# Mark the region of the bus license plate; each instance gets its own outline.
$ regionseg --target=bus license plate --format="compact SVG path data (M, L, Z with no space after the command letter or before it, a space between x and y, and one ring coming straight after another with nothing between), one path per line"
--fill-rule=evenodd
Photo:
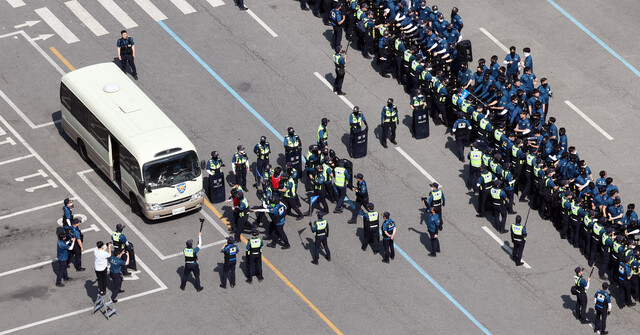
M181 208L174 209L172 210L172 214L174 215L182 213L186 212L185 211L185 207L179 207Z

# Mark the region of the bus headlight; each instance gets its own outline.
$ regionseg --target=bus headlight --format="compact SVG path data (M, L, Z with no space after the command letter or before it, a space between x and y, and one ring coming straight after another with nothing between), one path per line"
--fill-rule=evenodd
M194 201L203 197L204 195L204 190L201 190L196 193L192 195L190 201Z
M162 208L164 207L159 204L149 204L150 211L151 210L156 211L160 210L164 209Z

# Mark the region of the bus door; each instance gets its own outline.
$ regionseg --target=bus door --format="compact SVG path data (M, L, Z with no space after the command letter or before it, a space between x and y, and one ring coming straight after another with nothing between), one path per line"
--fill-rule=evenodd
M110 142L110 146L111 150L110 150L112 165L112 171L113 181L120 190L121 188L121 179L120 156L120 146L118 141L111 135L109 135Z

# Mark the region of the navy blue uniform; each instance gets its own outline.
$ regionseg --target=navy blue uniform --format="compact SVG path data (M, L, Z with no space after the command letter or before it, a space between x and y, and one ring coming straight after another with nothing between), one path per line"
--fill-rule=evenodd
M115 302L117 298L117 295L121 292L121 288L123 277L121 272L123 267L126 267L126 262L123 260L115 256L111 256L109 260L110 264L110 276L114 284L114 287L111 295L111 299Z
M182 250L185 257L185 265L183 271L183 275L181 281L181 285L180 287L183 291L185 288L187 279L191 272L193 273L195 281L195 287L198 291L202 290L200 283L200 271L199 266L197 260L198 260L197 253L199 252L201 244L201 239L198 244L195 248L188 247Z
M221 287L226 289L226 283L228 278L231 287L235 287L235 273L238 248L235 244L231 243L224 246L221 251L224 255L224 260L222 278L222 282Z
M441 222L440 217L437 213L432 213L429 217L427 224L427 226L429 233L431 245L431 249L430 256L436 256L436 253L440 253L440 246L438 238L438 231L441 226Z
M469 143L471 131L471 125L469 121L465 119L461 118L454 122L452 129L453 134L454 134L458 150L458 156L460 161L464 162L464 147Z
M290 245L288 239L283 229L285 223L286 211L287 209L285 205L280 203L275 206L269 209L268 211L276 217L274 230L271 237L273 241L267 246L271 247L275 247L275 246L280 238L284 244L285 249L291 246Z
M606 322L608 311L610 311L611 301L609 292L605 290L598 290L595 294L594 298L595 302L595 306L596 316L595 322L594 331L599 331L602 335L606 330Z
M126 73L127 62L131 68L132 74L135 79L137 79L137 74L136 67L134 61L134 56L133 47L135 43L129 35L126 39L122 38L117 40L117 46L120 50L121 66L122 71Z
M369 202L368 189L365 180L360 180L362 181L357 181L355 188L356 196L355 207L350 220L349 219L349 223L356 223L356 220L360 212L363 205L367 205Z
M390 219L385 219L385 220L382 226L383 241L384 257L383 262L389 262L389 258L394 259L395 255L394 244L392 237L396 229L396 225L394 221Z
M57 240L57 252L58 270L56 282L56 285L61 285L63 279L68 280L69 279L67 271L67 263L69 256L69 252L73 247L75 243L73 242L66 242L62 240Z

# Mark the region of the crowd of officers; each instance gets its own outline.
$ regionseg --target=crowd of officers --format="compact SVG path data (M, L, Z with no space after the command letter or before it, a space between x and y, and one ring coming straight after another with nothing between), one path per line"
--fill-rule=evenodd
M559 231L561 237L580 250L591 267L598 262L600 278L622 287L624 305L633 306L632 295L640 299L639 265L640 253L635 236L638 232L638 219L633 202L623 207L618 188L604 170L594 177L586 162L581 159L575 146L568 146L566 129L557 127L555 117L549 117L549 102L553 95L547 79L536 76L530 47L523 48L521 57L513 45L500 64L498 55L491 56L489 65L481 57L473 73L463 55L458 55L463 25L457 8L452 8L449 23L435 5L429 8L424 1L372 1L352 0L343 5L335 1L317 2L316 9L332 15L324 16L325 24L344 27L348 41L353 42L366 58L374 54L382 76L388 77L390 72L411 96L411 105L429 109L432 118L442 117L441 122L451 129L456 139L459 159L465 161L464 148L471 143L471 151L467 156L470 163L467 186L478 190L477 216L484 216L487 209L492 209L496 230L504 234L507 214L513 214L514 198L518 195L521 202L531 201L531 207L538 210L543 219L550 220ZM527 230L512 226L512 239L525 241ZM347 64L342 60L335 65L343 67ZM331 3L333 8L331 13L326 5ZM341 39L334 39L333 48ZM347 20L335 21L336 16Z

